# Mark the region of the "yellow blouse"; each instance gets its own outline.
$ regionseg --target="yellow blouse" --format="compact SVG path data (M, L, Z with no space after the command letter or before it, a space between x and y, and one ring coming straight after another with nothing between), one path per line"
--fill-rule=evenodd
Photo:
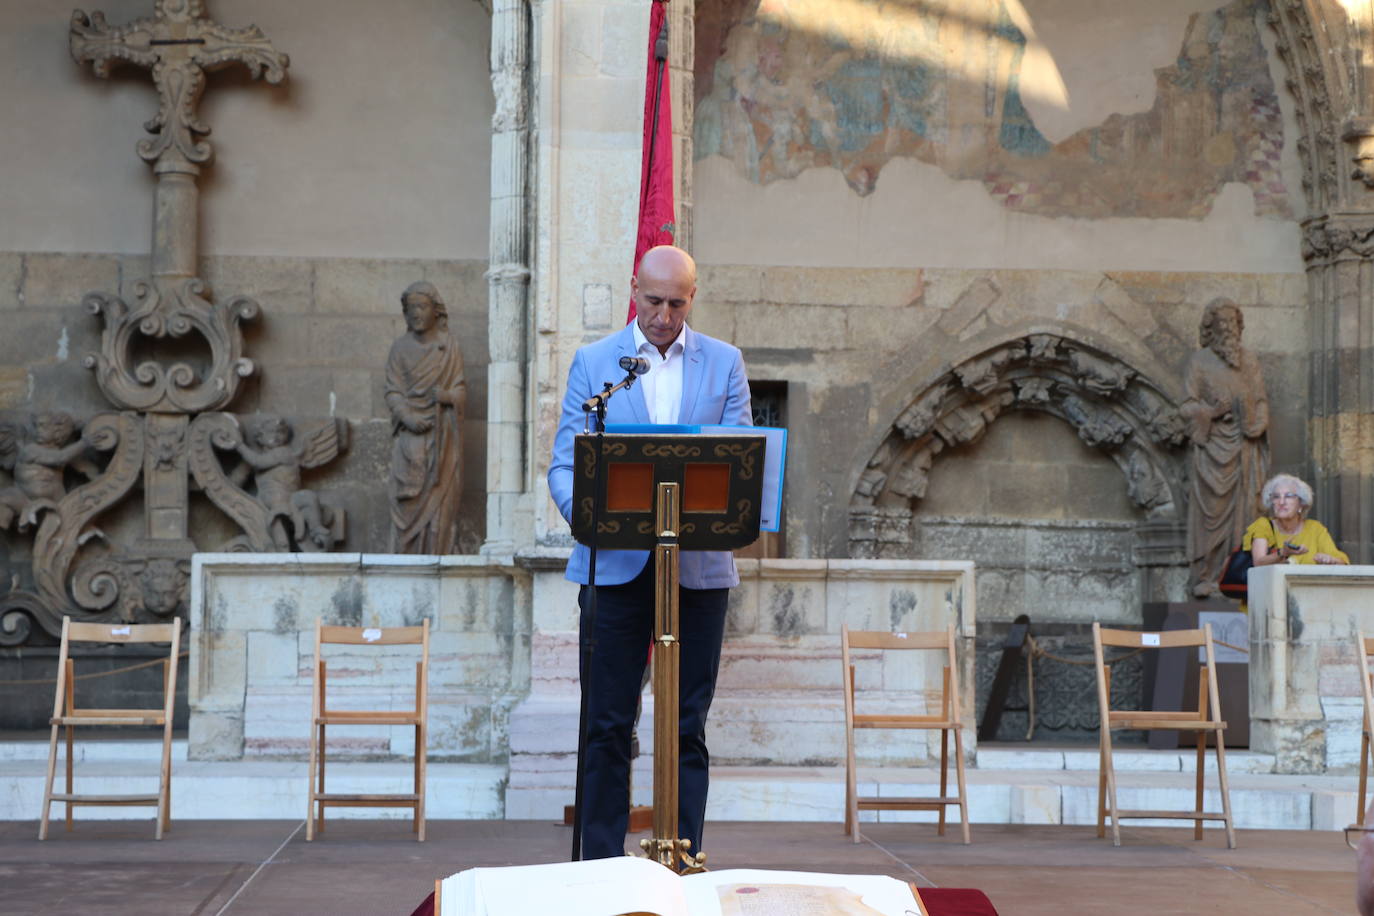
M1317 553L1324 553L1348 563L1349 559L1347 554L1337 548L1329 532L1321 523L1311 519L1305 519L1298 533L1291 535L1285 535L1274 530L1268 517L1260 517L1246 529L1241 547L1246 550L1252 549L1252 543L1255 537L1265 538L1271 551L1277 549L1276 535L1286 542L1290 541L1308 549L1304 554L1290 556L1286 562L1298 564L1314 564Z

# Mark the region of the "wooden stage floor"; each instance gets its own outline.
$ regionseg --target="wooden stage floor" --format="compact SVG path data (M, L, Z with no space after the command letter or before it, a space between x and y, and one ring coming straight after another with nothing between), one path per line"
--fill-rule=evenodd
M429 821L425 844L414 843L407 821L334 820L314 843L305 843L303 823L287 821L179 821L162 842L152 841L152 819L78 822L71 834L57 821L48 842L38 843L36 822L0 822L0 911L9 914L71 913L132 914L408 914L431 891L434 879L467 868L565 860L570 842L569 828L537 821ZM1354 855L1338 832L1240 831L1237 851L1226 850L1222 830L1209 827L1202 842L1193 842L1190 828L1124 828L1121 849L1096 838L1093 827L973 825L973 846L960 845L956 828L940 839L928 824L871 824L861 845L853 844L836 823L709 823L706 830L708 865L885 874L924 885L983 889L1003 916L1034 916L1232 913L1260 916L1353 913Z

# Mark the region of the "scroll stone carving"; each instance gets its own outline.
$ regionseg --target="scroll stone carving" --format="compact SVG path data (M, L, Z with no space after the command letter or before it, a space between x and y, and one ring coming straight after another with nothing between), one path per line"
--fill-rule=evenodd
M84 358L105 397L118 411L98 414L80 427L56 414L38 415L28 433L0 425L0 465L13 469L14 483L0 497L0 522L32 530L29 578L0 595L0 644L15 645L30 638L35 628L56 635L63 617L115 621L156 620L186 612L190 556L198 547L189 530L189 477L193 473L215 503L241 525L252 522L244 536L259 551L291 546L293 537L315 550L337 542L342 530L342 513L330 517L327 501L300 487L299 471L335 457L346 443L346 430L329 419L331 444L321 445L299 420L293 428L301 444L278 451L255 446L255 494L234 489L221 468L214 434L233 420L217 411L231 404L256 366L244 353L242 323L258 316L259 304L241 295L217 303L198 275L198 174L213 153L197 110L207 72L237 65L273 84L283 81L288 61L255 26L234 30L207 19L203 0L153 0L153 16L112 27L101 13L73 12L68 40L73 59L104 79L118 63L147 69L160 98L158 112L144 125L151 135L136 147L156 176L150 277L133 283L129 302L110 292L90 292L82 302L104 322L99 351ZM113 542L97 524L99 518L138 490L142 497L142 529ZM275 518L283 536L274 541L269 530Z

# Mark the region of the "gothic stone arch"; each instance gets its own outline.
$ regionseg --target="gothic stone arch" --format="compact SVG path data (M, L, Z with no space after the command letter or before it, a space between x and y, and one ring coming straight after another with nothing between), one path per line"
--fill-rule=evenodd
M929 469L944 450L977 441L1005 410L1030 410L1053 414L1068 423L1085 443L1106 452L1125 476L1129 497L1147 515L1138 539L1137 564L1149 566L1152 547L1180 560L1186 492L1185 429L1175 401L1159 386L1115 356L1086 343L1053 333L1036 333L1003 342L951 367L926 385L898 416L860 475L849 505L849 554L857 558L905 557L911 542L913 507L925 495Z

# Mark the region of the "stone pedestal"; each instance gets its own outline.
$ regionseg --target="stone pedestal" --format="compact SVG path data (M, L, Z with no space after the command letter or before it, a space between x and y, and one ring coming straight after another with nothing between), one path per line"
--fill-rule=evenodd
M1374 566L1275 565L1252 569L1249 580L1251 749L1276 755L1276 773L1322 773L1334 770L1349 771L1358 764L1362 714L1356 645L1358 631L1374 632Z
M837 766L845 754L839 627L897 631L943 630L951 621L955 625L959 652L966 754L972 756L976 741L973 664L976 611L973 562L961 561L739 559L741 585L732 591L718 685L707 727L713 766ZM534 628L529 696L512 709L510 720L511 769L506 811L513 818L557 818L573 796L578 715L576 586L563 579L563 558L551 556L533 560ZM939 733L863 734L858 752L861 765L926 766L939 759ZM941 687L943 665L934 663L915 673L925 688L917 695L890 690L896 673L860 659L855 679L867 702L889 702L910 712L933 700ZM643 753L633 768L633 795L637 804L651 799L653 703L647 692L639 729ZM717 792L713 804L726 803Z
M354 626L407 626L430 620L429 737L431 758L483 762L505 762L507 710L529 687L528 575L513 563L485 557L342 554L197 554L193 560L188 690L190 702L189 757L200 760L303 756L308 753L315 621ZM393 693L399 703L413 696L415 654L371 653L331 661L329 688L338 705L381 709ZM413 731L403 728L361 727L336 729L339 747L331 736L331 755L363 757L413 751Z

